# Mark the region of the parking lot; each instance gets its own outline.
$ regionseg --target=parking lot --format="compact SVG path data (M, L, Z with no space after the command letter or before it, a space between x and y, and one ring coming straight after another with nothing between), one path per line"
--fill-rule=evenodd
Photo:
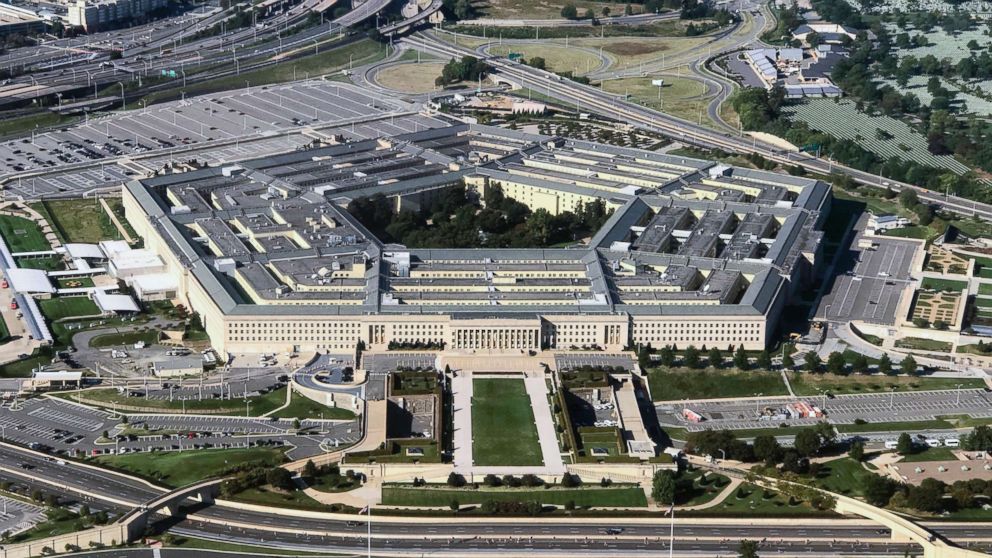
M45 520L44 509L40 507L11 498L0 496L0 533L8 532L12 535L31 528L36 524Z
M778 419L758 418L766 409L775 410L800 400L819 407L826 412L828 421L835 424L853 424L857 418L871 423L927 421L948 415L966 415L976 418L992 418L992 394L982 389L966 389L878 394L838 395L831 399L824 396L791 398L787 397L761 398L745 400L727 400L657 405L656 409L661 424L683 427L691 431L707 429L748 429L774 427L784 424L795 426L814 424L824 419L812 418ZM691 423L682 418L681 412L684 407L704 416L705 420L699 423Z
M55 399L31 399L18 404L16 411L9 406L0 407L0 429L3 439L24 445L41 444L58 448L79 447L96 439L104 429L110 428L118 422L109 418L109 413L85 408Z
M363 359L363 365L366 370L377 372L391 372L396 370L401 367L412 368L434 368L437 356L435 353L395 353L383 354L364 355Z
M114 185L146 170L161 168L172 161L197 160L215 164L264 156L299 148L312 142L314 138L297 131L302 127L341 127L328 132L364 137L400 134L439 125L434 119L417 115L387 117L415 108L410 104L399 100L380 97L349 84L314 79L284 85L248 87L215 95L196 97L91 119L82 124L7 142L0 143L0 175L47 170L51 172L9 182L8 189L26 197L85 191ZM117 161L124 156L133 160L125 164ZM377 119L372 123L362 123L369 119Z
M894 324L897 318L896 313L902 296L912 282L911 267L916 251L922 249L918 243L888 237L871 237L878 247L874 249L859 249L857 245L867 219L867 214L862 216L858 223L859 231L848 252L841 255L832 285L822 299L817 312L817 318L840 322L858 320L880 324Z

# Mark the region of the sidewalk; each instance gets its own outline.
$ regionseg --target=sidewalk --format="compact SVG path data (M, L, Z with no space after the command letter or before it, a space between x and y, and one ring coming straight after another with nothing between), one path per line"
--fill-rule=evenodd
M554 423L547 400L547 386L543 373L535 377L530 375L524 378L525 387L531 402L540 443L544 468L548 474L559 474L566 471L560 453Z
M472 374L468 372L459 372L451 380L451 387L453 398L454 412L453 459L456 471L469 472L473 466L472 427L472 408L473 386Z

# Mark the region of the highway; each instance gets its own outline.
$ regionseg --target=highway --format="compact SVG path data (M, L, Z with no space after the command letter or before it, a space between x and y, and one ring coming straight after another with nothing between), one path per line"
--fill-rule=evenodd
M455 555L491 551L495 543L500 549L541 553L567 549L591 553L647 554L667 548L669 525L664 519L575 517L565 521L518 518L493 518L482 523L468 523L451 518L426 525L415 520L376 516L372 531L374 548L384 552L417 551ZM801 522L752 519L740 520L681 516L675 523L676 551L709 556L733 551L741 538L768 539L762 547L765 551L814 556L839 553L866 555L902 555L907 546L888 541L889 531L864 520L810 519ZM357 515L353 521L265 513L217 505L192 510L192 514L172 527L177 534L298 549L350 552L363 550L367 528ZM70 461L63 463L11 445L0 445L0 478L122 512L162 495L166 490L123 475L93 469ZM933 523L926 525L948 539L959 543L992 541L992 526L987 524ZM23 470L21 464L30 464L34 469ZM619 533L607 533L606 528L619 529Z
M497 57L490 57L486 60L492 68L494 75L560 100L563 105L594 113L665 135L681 142L709 149L718 149L740 153L756 153L781 164L801 166L808 171L825 174L841 171L861 183L891 188L896 191L906 188L916 190L920 199L947 210L963 215L974 215L992 219L992 206L953 196L946 196L909 184L884 179L876 175L853 169L802 153L784 152L779 148L752 138L723 134L694 123L629 102L619 96L604 91L596 87L577 83L549 72ZM419 32L400 40L407 46L447 58L476 54L474 50L448 44L425 32Z

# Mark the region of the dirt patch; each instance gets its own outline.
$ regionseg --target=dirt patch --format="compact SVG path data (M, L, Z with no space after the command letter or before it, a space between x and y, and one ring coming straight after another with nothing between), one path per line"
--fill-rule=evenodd
M611 43L603 46L603 50L612 54L623 56L632 56L648 54L668 50L669 46L662 44L657 44L629 41L631 42L621 42Z

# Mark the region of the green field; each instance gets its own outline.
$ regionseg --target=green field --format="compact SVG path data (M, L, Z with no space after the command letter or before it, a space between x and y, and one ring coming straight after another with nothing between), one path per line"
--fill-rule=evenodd
M563 505L570 501L581 507L645 507L647 503L644 491L638 487L599 488L599 486L573 489L555 488L498 488L458 489L385 485L382 490L383 504L397 506L417 506L448 507L451 502L456 500L461 504L480 504L486 501L537 501L546 505Z
M891 422L868 423L859 425L857 424L836 424L837 431L844 434L874 432L891 432L896 433L922 431L923 430L932 430L953 429L955 426L946 420L931 420L927 421Z
M60 256L45 256L43 257L28 257L16 258L17 267L29 269L38 269L46 271L55 271L65 269L65 264Z
M915 452L903 457L902 462L909 463L935 461L953 461L957 459L950 448L942 447L933 448L927 447L926 449Z
M979 389L985 386L984 381L977 379L936 378L907 376L863 375L837 376L830 374L811 374L795 372L790 375L790 382L796 395L815 396L824 391L834 394L871 393L886 393L894 390L898 392L956 389L957 385L961 384L962 388Z
M95 348L108 347L124 345L133 345L139 342L144 342L147 346L158 342L160 333L158 330L149 330L147 331L132 331L128 332L104 334L93 337L90 341L89 346Z
M169 487L179 487L195 483L216 476L221 476L233 468L250 464L268 467L279 465L285 460L284 454L285 448L249 448L245 449L207 449L201 450L142 453L97 457L96 461L103 465L147 478Z
M39 301L39 307L44 316L49 320L58 320L64 318L82 316L94 316L100 314L100 310L92 300L85 296L75 296L73 297L56 297L49 299Z
M951 343L928 338L912 337L908 337L897 340L895 343L896 347L918 350L946 352L950 351L952 347Z
M95 389L69 393L62 396L74 400L78 398L88 403L111 409L116 405L123 407L136 407L154 409L160 412L181 413L184 407L187 413L201 411L213 411L244 416L246 407L246 400L241 398L227 399L210 399L182 401L178 399L170 400L147 399L140 397L126 397L118 393L116 389ZM260 396L247 398L250 416L260 416L283 405L285 401L285 386Z
M921 283L921 289L931 289L939 291L946 291L959 292L967 288L967 282L954 280L936 278L928 277L924 277Z
M862 496L863 479L872 473L864 468L861 463L847 457L843 457L822 464L813 485L833 492L849 496Z
M476 466L504 466L508 465L527 466L542 465L543 461L532 407L523 380L511 379L473 379L472 417L473 459Z
M51 247L38 225L32 221L23 218L6 215L0 215L0 233L7 244L12 253L42 251L51 250Z
M264 488L254 488L242 491L236 494L232 499L236 501L260 505L320 511L327 511L328 506L319 502L300 490L286 492Z
M779 374L774 372L750 372L726 371L652 368L648 372L649 383L652 399L656 401L664 401L686 399L745 397L761 394L765 396L786 395L787 391Z
M46 201L42 203L51 219L50 223L66 242L89 243L97 243L102 240L114 240L122 238L120 234L96 198Z
M52 363L52 357L51 353L41 354L36 350L29 358L15 361L2 366L0 366L0 377L4 378L21 377L25 377L30 376L34 368Z
M814 509L802 502L790 503L788 497L774 492L765 490L754 485L745 483L716 506L701 510L683 512L682 516L703 517L713 516L724 517L732 516L743 517L837 517L833 512L821 511Z
M351 419L355 418L355 414L348 409L328 407L297 393L293 393L290 403L287 407L276 412L271 415L278 418L319 419Z

